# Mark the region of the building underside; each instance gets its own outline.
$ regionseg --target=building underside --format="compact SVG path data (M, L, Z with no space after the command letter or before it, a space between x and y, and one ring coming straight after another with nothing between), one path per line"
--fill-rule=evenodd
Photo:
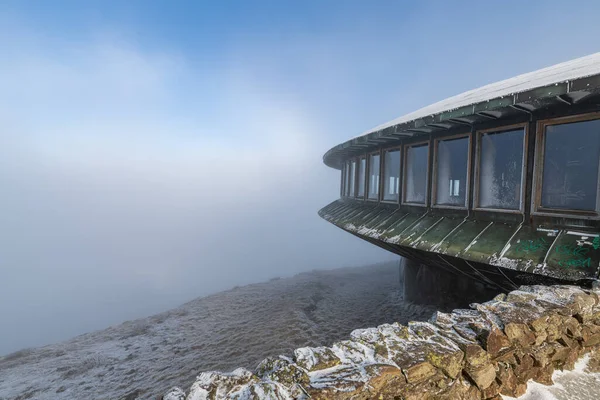
M464 218L446 214L429 212L411 213L386 204L373 204L341 199L333 202L319 211L319 215L327 221L352 234L377 246L411 260L441 269L453 274L466 276L476 281L505 290L509 290L521 284L541 284L576 283L588 286L593 281L597 270L591 275L589 265L599 265L599 252L593 251L589 260L576 268L571 265L573 257L569 252L556 252L555 248L570 249L579 249L578 243L588 243L593 246L593 240L584 233L566 229L539 230L522 224Z

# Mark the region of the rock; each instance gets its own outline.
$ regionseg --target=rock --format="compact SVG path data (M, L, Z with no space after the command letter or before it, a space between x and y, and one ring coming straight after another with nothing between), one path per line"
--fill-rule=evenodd
M508 364L504 363L499 363L498 366L497 380L499 384L499 389L501 394L506 396L517 397L515 394L516 392L518 382L513 370Z
M593 326L584 326L581 330L581 334L583 346L587 347L596 345L600 343L600 326L591 325Z
M551 364L551 354L555 351L553 347L547 345L543 345L532 349L531 355L534 361L534 365L542 368L547 365Z
M470 377L480 390L483 390L488 388L496 378L496 370L493 364L489 363L482 366L476 368L470 367L466 369L467 374Z
M545 332L547 330L549 317L546 315L544 315L532 321L530 324L534 332L539 333Z
M410 383L417 383L430 378L436 375L438 371L433 365L428 362L423 362L402 370L409 384Z
M331 349L324 347L305 347L294 350L294 359L297 365L309 371L315 371L328 368L340 364L339 358L335 355Z
M519 383L516 385L515 392L514 391L515 395L514 397L518 397L522 396L526 393L527 389L527 384L525 383Z
M457 351L439 354L441 353L433 351L426 356L427 360L434 366L439 369L443 372L449 377L453 379L457 378L463 368L463 363L464 353L458 349Z
M560 364L561 366L569 356L570 351L571 353L571 349L567 347L557 347L552 355L551 360Z
M493 381L487 388L481 391L484 399L490 399L496 397L500 392L500 385L495 381Z
M466 362L469 367L475 368L483 366L490 363L490 359L489 355L481 346L477 345L470 345L466 347L465 356Z
M188 397L189 399L208 400L215 400L219 398L216 393L226 394L227 395L235 393L241 390L246 391L252 384L261 382L252 372L242 368L239 368L230 373L212 372L204 372L199 375L196 381L192 386Z
M185 400L186 396L184 391L177 387L173 387L167 394L163 396L162 400Z
M482 399L482 394L480 390L476 387L475 386L471 386L466 392L463 396L462 400L478 400Z
M589 354L589 360L585 368L585 372L600 372L600 351L598 347L599 346L596 346L592 348Z
M367 385L370 398L393 398L393 397L401 394L407 382L405 376L399 368L388 365L371 365L366 367L367 373L373 377L368 383Z
M490 356L495 357L501 352L511 347L511 343L508 337L499 329L494 328L490 333L487 338L486 343L486 349Z
M511 322L511 323L506 324L504 331L505 331L506 335L511 342L516 343L523 347L529 347L536 342L536 337L526 324L519 323L515 323Z
M554 384L552 377L552 376L554 372L554 367L550 364L545 365L547 366L540 367L539 371L537 375L538 376L533 377L533 380L539 383L550 386Z
M310 383L310 379L307 373L302 369L285 357L280 356L278 357L270 357L264 360L258 365L256 373L262 380L276 382L282 385L295 397L302 395L299 385L305 387Z
M514 372L517 377L518 381L526 383L529 379L533 377L533 375L531 372L534 366L534 359L529 354L525 354L522 356L517 358L518 365L514 368Z
M578 359L580 355L579 350L576 348L571 348L571 350L569 353L562 366L563 369L569 370L573 370Z

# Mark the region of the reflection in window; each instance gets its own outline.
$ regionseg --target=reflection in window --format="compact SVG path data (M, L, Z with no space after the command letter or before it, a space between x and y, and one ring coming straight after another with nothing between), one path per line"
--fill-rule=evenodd
M406 153L406 187L405 202L412 203L419 203L424 204L426 199L428 160L428 145L408 147Z
M360 197L364 197L365 191L365 178L366 160L367 159L363 158L359 160L358 173L358 189L357 196Z
M541 205L545 208L587 210L595 210L597 205L598 166L600 154L600 120L580 122L549 126L545 128L542 192L542 198Z
M484 208L507 209L520 210L522 186L524 140L524 128L510 131L489 133L481 135L479 162L479 193L478 206Z
M441 205L466 206L467 177L468 167L469 137L464 137L459 139L441 140L437 142L436 203L436 204Z
M369 199L379 199L379 192L380 170L380 154L374 155L369 155L369 173L368 196Z
M349 182L348 189L349 187L348 196L354 197L355 193L355 179L356 165L356 161L352 161L350 166L349 175Z
M349 167L349 163L345 162L343 166L343 188L342 192L343 196L347 196L348 194L349 187L348 187Z
M400 153L399 149L394 151L389 151L385 152L384 161L383 200L396 201L398 200L399 193L400 171Z
M346 179L345 177L346 169L346 165L344 164L341 169L341 181L340 190L341 196L344 196L345 194L345 183Z

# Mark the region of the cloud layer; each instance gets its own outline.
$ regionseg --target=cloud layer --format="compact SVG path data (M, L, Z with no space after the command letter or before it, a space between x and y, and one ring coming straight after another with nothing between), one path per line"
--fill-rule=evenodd
M0 338L0 353L61 339L109 324L165 309L192 298L236 285L317 268L330 268L388 258L386 254L339 231L317 218L317 210L338 196L338 173L321 165L323 127L302 106L267 82L256 81L239 67L224 70L222 74L210 78L194 71L177 55L148 53L120 41L104 38L83 46L28 36L21 47L11 49L0 64L0 188L3 212L0 240L4 278L0 283L0 310L5 326Z

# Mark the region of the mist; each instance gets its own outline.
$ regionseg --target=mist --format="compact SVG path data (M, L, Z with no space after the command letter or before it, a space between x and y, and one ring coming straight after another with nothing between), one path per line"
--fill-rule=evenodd
M393 6L364 10L356 4L343 9L329 7L308 27L278 19L274 28L257 16L256 24L228 32L245 14L227 15L226 23L212 22L212 13L181 15L181 22L151 15L158 22L143 24L131 16L133 26L99 17L73 18L71 29L63 28L58 17L41 25L42 13L0 8L0 247L0 355L22 348L60 341L82 333L163 311L192 299L232 287L313 270L393 260L397 257L358 239L319 219L317 211L338 197L340 174L322 164L322 156L329 148L376 125L461 91L597 51L595 13L581 13L569 5L519 7L519 16L508 7L492 12L482 5L463 10L433 2L420 6ZM172 25L204 27L211 22L211 33L194 38L174 35ZM581 32L548 30L545 21L578 19ZM489 36L472 33L493 31L500 28L504 38L490 46ZM453 26L453 35L446 35L452 17L470 20L471 25ZM512 18L522 29L517 32L503 29L503 18ZM474 51L454 51L457 43L468 43Z
M165 84L186 68L163 56L156 58L101 42L65 61L42 56L17 58L0 67L3 111L0 153L0 183L3 213L1 237L3 278L0 282L0 312L3 328L0 340L0 354L23 347L42 345L127 320L163 311L199 296L240 285L309 270L363 264L393 257L323 222L315 212L338 196L339 172L323 167L320 156L326 149L318 139L321 128L298 106L242 84L222 96L228 106L205 120L201 110L191 115L173 111L173 95ZM38 47L27 55L43 53Z

